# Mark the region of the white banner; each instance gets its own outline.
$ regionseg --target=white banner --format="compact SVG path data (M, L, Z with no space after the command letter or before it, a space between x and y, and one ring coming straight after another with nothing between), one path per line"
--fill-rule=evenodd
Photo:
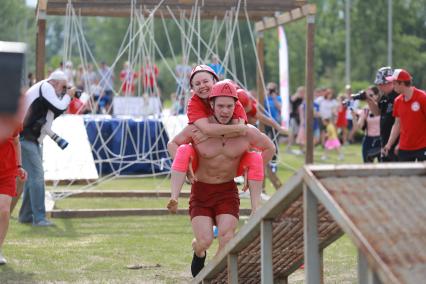
M278 27L279 51L279 74L280 94L282 98L282 107L281 111L282 121L282 126L288 130L289 124L290 103L289 84L289 79L288 48L287 41L283 25Z

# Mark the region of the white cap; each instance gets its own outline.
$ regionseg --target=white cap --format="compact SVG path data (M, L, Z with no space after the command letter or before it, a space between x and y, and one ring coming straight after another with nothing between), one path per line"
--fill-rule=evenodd
M53 72L52 72L48 78L47 80L52 80L63 81L67 81L67 77L64 72L60 71L61 70L57 70Z

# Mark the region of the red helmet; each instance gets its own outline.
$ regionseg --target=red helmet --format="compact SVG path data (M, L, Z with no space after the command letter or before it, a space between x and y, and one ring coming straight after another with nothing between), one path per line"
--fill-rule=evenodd
M217 75L213 69L207 65L201 64L203 65L198 65L194 68L193 69L190 76L190 80L189 80L191 87L192 85L192 80L196 73L203 72L207 72L211 74L217 82L219 79Z
M239 89L237 89L237 95L239 100L243 106L248 106L250 102L251 98L248 92L245 90L241 88Z
M228 80L222 80L224 81L220 81L213 85L209 98L210 99L217 97L223 97L221 96L227 97L231 97L235 99L236 100L238 100L237 91L234 84Z

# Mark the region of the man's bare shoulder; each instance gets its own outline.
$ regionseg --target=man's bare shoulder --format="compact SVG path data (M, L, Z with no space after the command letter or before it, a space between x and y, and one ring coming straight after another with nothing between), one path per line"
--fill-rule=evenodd
M260 135L262 135L262 133L259 129L252 125L248 124L247 135L250 137L256 137Z

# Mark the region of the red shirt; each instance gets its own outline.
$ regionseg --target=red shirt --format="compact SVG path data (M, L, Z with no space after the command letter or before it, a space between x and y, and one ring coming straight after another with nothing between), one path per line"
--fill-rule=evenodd
M14 143L15 138L18 136L20 131L21 131L21 127L15 130L14 134L5 141L0 144L0 178L3 178L13 176L17 176L18 164Z
M247 95L245 92L246 91L240 92L237 91L238 97L239 100L244 108L245 108L251 105L251 110L245 114L250 117L256 117L257 111L257 101Z
M213 111L208 103L195 94L193 94L188 103L188 107L187 114L190 125L199 119L203 118L207 118L212 115L213 115ZM247 116L245 112L243 107L239 101L237 101L232 118L235 119L244 119L245 123L247 123Z
M395 99L393 112L393 116L399 118L400 122L400 137L399 148L402 150L407 150L411 151L426 148L426 93L416 88L413 88L413 94L410 100L406 101L405 102L403 94L400 95Z
M81 100L77 98L73 98L70 103L68 108L67 113L72 114L80 114L84 106L84 104Z

